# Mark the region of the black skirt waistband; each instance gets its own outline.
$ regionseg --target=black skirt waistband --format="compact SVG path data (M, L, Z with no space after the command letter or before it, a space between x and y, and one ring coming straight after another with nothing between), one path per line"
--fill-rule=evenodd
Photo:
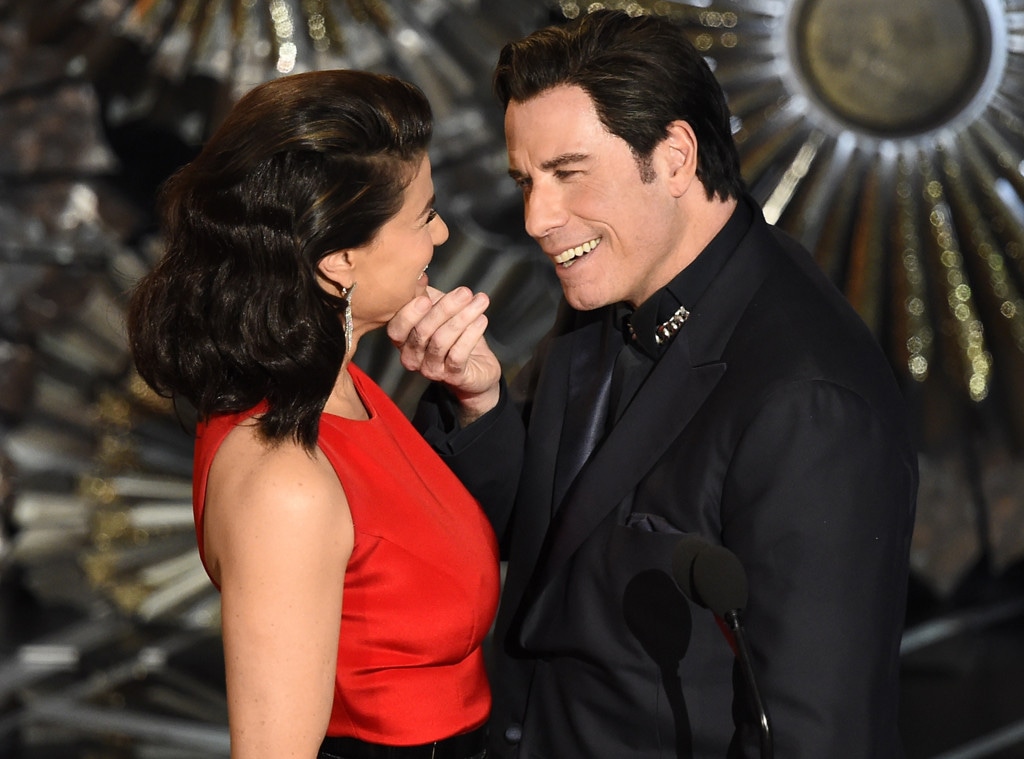
M327 736L322 743L319 755L325 759L474 759L483 755L486 747L486 728L482 727L475 730L431 743L411 746L390 746L365 742L355 738Z

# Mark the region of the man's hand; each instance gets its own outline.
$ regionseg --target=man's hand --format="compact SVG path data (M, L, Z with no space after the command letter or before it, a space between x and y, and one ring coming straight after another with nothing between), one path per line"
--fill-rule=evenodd
M387 331L391 342L399 349L402 363L406 369L417 372L430 380L444 383L460 402L460 424L466 425L493 408L498 403L501 366L485 341L484 334L488 321L484 313L490 302L485 293L473 294L467 287L459 287L446 294L428 286L426 295L419 296L408 303L388 322Z

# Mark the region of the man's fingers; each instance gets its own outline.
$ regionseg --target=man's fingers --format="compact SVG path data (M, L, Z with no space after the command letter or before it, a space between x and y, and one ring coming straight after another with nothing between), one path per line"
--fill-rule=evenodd
M399 348L402 365L409 370L419 372L428 379L444 381L465 370L473 349L484 333L487 323L484 313L489 305L489 297L483 293L474 294L469 288L459 287L448 293L428 287L426 295L418 297L402 308L388 324L387 331L391 342Z
M426 312L422 312L422 307L415 303L412 313L420 317L406 332L402 345L410 345L417 350L423 350L435 340L435 334L453 317L473 301L473 295L469 288L459 287L441 296L437 301L430 304ZM428 291L426 298L429 303L431 295ZM424 299L416 299L422 303Z
M484 335L488 324L488 317L484 314L480 314L457 334L457 338L446 353L444 362L446 372L450 374L458 374L464 372L474 352Z
M428 296L418 296L401 308L389 322L386 329L389 338L394 345L400 348L407 342L410 333L431 309L432 303L428 291Z
M466 329L481 316L489 305L489 298L483 293L473 295L467 290L468 299L462 297L448 305L453 307L448 318L431 330L425 346L426 359L436 362L446 362L448 353ZM444 303L444 299L434 307L441 307ZM418 325L415 331L420 330Z

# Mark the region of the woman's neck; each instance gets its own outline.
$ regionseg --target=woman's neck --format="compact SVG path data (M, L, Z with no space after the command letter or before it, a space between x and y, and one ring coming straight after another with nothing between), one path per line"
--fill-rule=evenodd
M344 361L332 391L326 402L324 411L345 418L359 420L369 419L370 415L360 396L348 369L351 358L351 353Z

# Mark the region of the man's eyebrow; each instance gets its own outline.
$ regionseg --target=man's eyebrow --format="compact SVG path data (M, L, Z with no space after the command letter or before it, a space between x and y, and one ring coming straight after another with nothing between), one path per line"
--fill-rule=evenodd
M546 161L540 164L540 168L545 171L549 171L557 169L571 163L575 163L585 159L589 156L584 153L566 153Z
M590 154L582 153L566 153L543 162L538 167L543 171L548 172L556 170L566 165L579 162L588 158ZM514 168L509 168L508 173L514 180L518 181L528 178L525 173Z

